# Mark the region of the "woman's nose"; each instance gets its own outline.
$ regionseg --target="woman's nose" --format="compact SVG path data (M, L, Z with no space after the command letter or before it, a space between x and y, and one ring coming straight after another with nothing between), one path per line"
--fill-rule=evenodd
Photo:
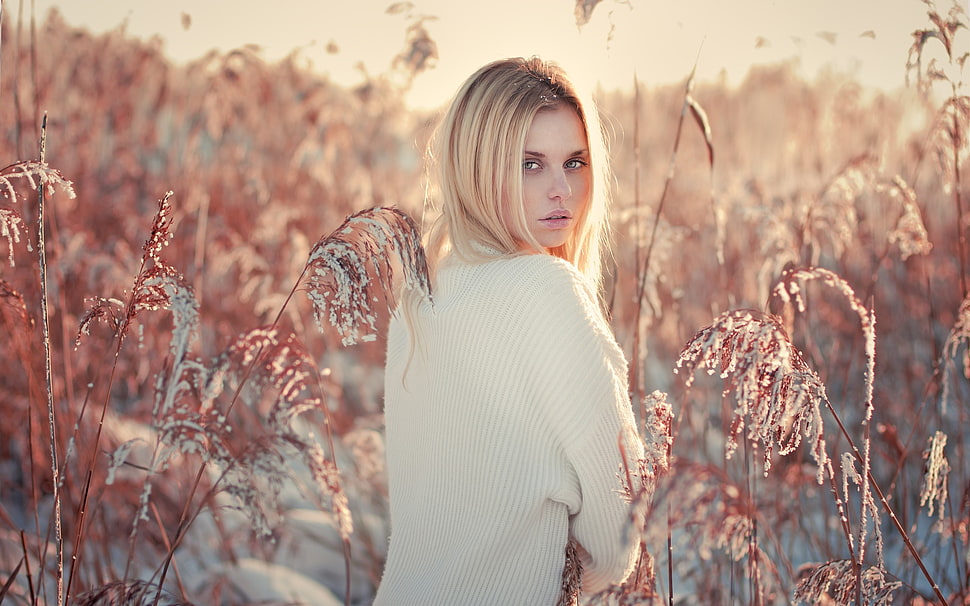
M552 183L550 184L549 195L550 199L564 201L570 197L572 192L568 180L564 171L560 170L555 172L552 178Z

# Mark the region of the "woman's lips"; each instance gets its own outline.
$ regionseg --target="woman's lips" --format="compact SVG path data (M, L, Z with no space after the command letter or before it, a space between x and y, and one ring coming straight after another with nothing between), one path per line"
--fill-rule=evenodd
M568 210L562 209L557 209L539 220L539 222L549 229L562 229L568 227L572 220L571 214Z

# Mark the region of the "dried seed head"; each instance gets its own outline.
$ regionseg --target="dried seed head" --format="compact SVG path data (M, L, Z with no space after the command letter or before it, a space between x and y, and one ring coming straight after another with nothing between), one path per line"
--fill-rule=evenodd
M79 594L73 603L77 606L147 606L151 605L166 606L193 606L188 602L177 599L153 583L135 580L136 581L114 581Z
M578 606L582 583L583 567L578 551L578 545L575 539L570 536L565 549L565 559L562 576L562 581L560 594L556 606Z
M751 311L738 310L721 314L712 325L698 332L680 353L675 370L685 369L688 373L685 382L691 385L696 370L704 368L711 374L718 372L726 384L725 393L734 391L736 404L727 443L727 457L731 456L743 435L755 446L763 445L765 474L770 471L774 450L783 455L793 453L805 438L818 468L818 480L821 484L827 459L820 406L827 401L824 385L816 373L809 368L783 329L778 317Z
M852 562L848 560L834 560L815 566L808 565L799 571L799 580L793 594L793 599L797 602L802 602L810 604L829 603L841 606L855 603L857 594L857 578L861 577L863 603L875 606L882 605L888 606L892 604L895 591L901 587L902 582L887 580L888 573L880 566L867 567L858 576L853 569Z
M172 206L169 201L173 194L173 191L168 191L159 202L159 206L154 219L150 235L143 248L145 256L153 260L158 261L161 250L168 245L173 235L171 231L173 221L172 212Z
M965 378L970 379L970 295L961 302L957 319L944 344L943 351L944 360L941 364L943 368L941 403L942 413L946 412L950 396L951 368L953 364L953 360L959 356L962 346L962 373Z
M15 210L0 208L0 237L7 239L8 245L8 262L11 267L15 267L14 256L14 244L21 242L21 230L23 226L23 222L22 218Z
M926 228L923 221L914 191L898 174L893 180L892 185L887 188L891 198L901 197L903 211L894 228L889 234L888 239L890 245L895 245L904 261L914 255L927 255L932 249L932 244L929 240Z
M940 522L944 517L944 508L948 500L948 477L950 466L944 452L947 441L947 434L937 430L934 435L930 438L928 447L923 453L923 457L926 461L925 469L920 496L920 507L927 506L929 515L933 517L935 508Z
M375 303L380 295L393 302L394 296L393 274L395 265L399 263L404 273L405 287L421 293L430 299L431 291L427 265L417 227L405 213L393 208L378 208L362 211L351 216L336 231L317 242L310 254L305 273L307 293L314 307L314 316L321 331L325 321L339 332L345 345L372 340L376 337L377 307Z

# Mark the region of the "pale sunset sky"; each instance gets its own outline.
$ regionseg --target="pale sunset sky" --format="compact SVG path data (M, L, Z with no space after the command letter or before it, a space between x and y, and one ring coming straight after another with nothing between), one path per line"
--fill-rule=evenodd
M590 23L578 29L574 15L575 0L413 0L407 10L388 15L389 0L274 0L269 2L246 0L4 0L2 17L14 26L20 4L41 19L55 6L70 24L101 32L126 24L128 35L140 37L162 36L165 52L177 62L198 58L213 48L227 50L247 44L259 45L266 60L276 60L299 48L301 60L345 85L361 81L360 63L372 76L383 72L403 46L406 27L416 18L427 15L426 28L439 47L436 68L417 77L407 99L415 107L436 107L445 103L464 78L482 64L504 56L536 54L560 62L580 76L593 76L607 89L630 87L635 72L644 85L683 82L697 59L699 79L710 80L724 76L729 84L738 84L753 64L796 60L804 77L813 78L825 65L852 75L864 85L891 90L904 85L906 58L914 30L929 27L926 6L919 0L603 0L596 6ZM949 6L948 0L937 3L944 14Z

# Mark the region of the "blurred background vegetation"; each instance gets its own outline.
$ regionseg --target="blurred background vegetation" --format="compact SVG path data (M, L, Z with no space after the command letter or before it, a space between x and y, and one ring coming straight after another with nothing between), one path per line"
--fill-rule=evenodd
M966 553L970 520L970 388L966 350L970 321L965 315L967 197L966 81L954 80L952 107L921 91L912 66L913 87L891 94L869 89L833 71L806 82L789 63L753 69L738 87L699 82L689 93L710 124L709 140L690 116L676 139L685 99L685 84L601 92L600 103L613 137L616 242L612 310L618 338L643 375L643 389L668 391L680 424L673 455L717 470L746 490L777 570L778 588L766 602L788 603L800 565L845 556L843 540L804 452L779 461L767 479L723 453L730 412L718 382L701 378L687 395L673 369L685 343L724 310L767 307L769 290L788 266L821 266L840 274L877 317L877 369L874 386L873 470L947 594L969 601ZM313 243L358 209L395 204L421 222L424 149L437 112L405 107L402 93L430 55L419 31L389 70L355 87L340 86L289 59L268 63L253 48L210 54L181 67L168 62L158 44L128 37L121 29L96 36L52 14L37 25L35 42L28 46L4 20L0 100L0 166L37 158L42 114L48 115L46 161L73 182L76 198L56 193L47 207L55 415L61 428L72 428L83 402L108 398L113 419L108 429L111 447L131 437L130 423L147 425L173 325L167 314L151 315L120 354L115 382L104 381L112 335L96 330L75 348L76 330L92 296L122 298L136 272L160 197L173 190L174 238L164 254L193 288L202 316L196 355L215 357L242 331L271 323L301 272ZM46 465L44 392L36 250L14 242L11 263L0 265L0 279L23 297L28 322L3 314L0 385L0 585L11 575L23 551L18 530L37 525L29 512L49 508L50 464ZM281 321L329 371L328 402L353 471L361 430L380 430L383 341L343 349L337 337L317 331L306 300L294 300ZM834 406L861 436L865 383L864 336L842 297L810 289L808 312L787 317L794 341L823 380ZM675 553L680 592L713 604L748 598L744 587L727 596L723 580L746 578L731 553ZM950 483L945 519L935 524L919 506L926 445L938 429L949 434ZM126 537L137 496L100 485L99 537ZM906 584L898 600L932 593L887 525L887 568ZM283 556L242 533L224 533L216 548L231 562L245 554L272 562ZM369 475L351 503L356 512L382 515L381 477ZM106 550L79 574L84 587L117 577ZM186 487L177 481L154 492L168 521L175 518ZM37 206L28 194L14 203L35 242ZM381 554L372 547L359 550L369 584L376 583ZM149 562L165 540L158 536L138 556ZM67 482L67 512L78 499L79 482ZM80 427L76 440L81 449L93 427ZM930 19L912 29L939 29L944 22ZM650 266L637 265L653 238ZM635 303L639 280L645 284L643 307ZM834 433L829 446L836 452L846 447ZM633 352L634 333L640 330L641 351Z

